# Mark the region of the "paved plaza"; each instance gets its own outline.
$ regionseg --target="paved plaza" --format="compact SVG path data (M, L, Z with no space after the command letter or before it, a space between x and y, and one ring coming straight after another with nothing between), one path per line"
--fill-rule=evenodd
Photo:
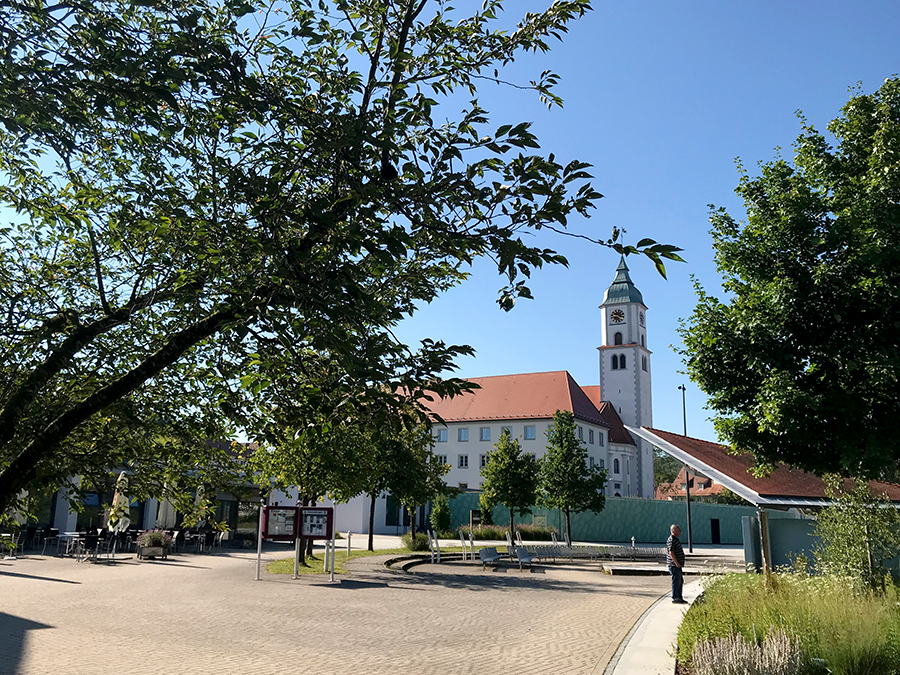
M505 568L492 572L470 562L417 566L412 574L385 570L372 558L358 564L351 575L338 575L339 583L328 584L326 578L263 574L263 581L255 582L255 552L225 551L212 555L184 554L160 562L128 560L114 565L77 563L70 559L36 556L0 563L0 673L15 675L96 675L159 672L200 674L247 673L373 674L540 673L601 674L621 641L645 610L669 589L668 577L619 577L600 574L596 564L577 569L538 565L533 571ZM286 556L288 549L264 554L264 561Z

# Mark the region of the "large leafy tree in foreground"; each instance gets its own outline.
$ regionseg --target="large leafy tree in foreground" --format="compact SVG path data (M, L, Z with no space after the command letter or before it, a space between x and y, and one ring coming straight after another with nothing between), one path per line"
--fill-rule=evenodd
M900 80L892 78L872 95L854 95L828 128L833 140L806 124L796 143L793 161L780 158L762 165L759 176L744 175L737 190L747 209L747 220L738 222L720 208L712 214L714 248L727 299L722 301L701 290L698 305L681 329L689 375L707 395L719 436L736 450L753 452L761 463L782 462L813 471L868 477L892 476L900 456L900 273Z
M270 338L338 359L349 374L355 372L361 333L389 335L391 326L464 276L462 266L481 256L491 257L507 280L499 301L505 309L530 292L524 282L534 267L566 261L551 250L522 241L522 232L564 227L571 215L586 215L600 196L589 184L586 164L541 153L527 123L489 124L476 98L476 84L526 51L542 51L590 6L586 0L564 0L506 30L495 29L501 3L489 0L477 11L462 14L437 0L244 2L240 0L50 3L38 1L0 4L0 205L6 208L0 248L0 351L0 510L11 504L22 489L59 485L67 476L97 477L115 463L173 473L191 468L193 476L227 458L209 456L202 437L223 435L237 410L229 403L245 366ZM472 96L451 121L435 105L452 91ZM531 84L549 104L557 103L551 72ZM652 258L677 257L671 248L644 241L637 247ZM381 383L396 393L398 383L386 375ZM185 450L178 456L164 451L172 443Z

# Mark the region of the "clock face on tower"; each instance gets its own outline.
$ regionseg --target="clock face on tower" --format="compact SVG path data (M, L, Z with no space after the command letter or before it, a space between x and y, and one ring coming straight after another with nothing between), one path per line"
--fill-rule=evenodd
M645 318L643 312L640 312L639 315L639 322L642 327L645 325Z
M622 309L616 309L611 312L610 317L610 321L617 324L625 321L625 315Z

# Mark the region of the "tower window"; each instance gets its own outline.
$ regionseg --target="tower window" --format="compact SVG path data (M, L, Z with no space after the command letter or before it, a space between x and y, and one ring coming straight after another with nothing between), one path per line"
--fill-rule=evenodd
M645 347L645 337L642 333L641 338L641 346L644 347Z
M611 368L616 371L619 367L618 355L613 355L611 364L612 362Z
M646 372L647 371L648 371L647 357L646 356L642 356L642 370Z
M619 358L619 369L625 369L626 367L626 357L623 353Z
M617 345L622 345L623 343L623 337L621 332L616 332L614 336L614 344Z
M619 474L620 472L620 466L619 459L615 458L613 464L613 470L614 474Z

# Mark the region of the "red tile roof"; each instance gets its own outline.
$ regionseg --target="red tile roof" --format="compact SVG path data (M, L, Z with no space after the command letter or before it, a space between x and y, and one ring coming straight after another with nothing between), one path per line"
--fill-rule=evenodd
M760 495L766 497L784 497L826 499L825 485L822 479L814 474L779 464L776 469L766 477L756 478L749 470L755 463L753 455L749 453L738 455L730 454L727 446L664 431L647 428L650 432L679 449ZM870 480L870 485L877 494L885 494L893 501L900 501L900 485Z
M692 498L696 497L699 498L719 495L725 488L721 484L717 483L710 478L695 472L692 476L692 480L690 488L690 493ZM666 500L676 497L682 498L686 497L686 490L680 486L685 485L685 469L683 466L672 483L662 483L657 486L655 493L654 499L661 499ZM703 485L708 487L699 487Z
M611 443L631 445L636 445L632 437L625 428L618 414L610 402L601 400L601 390L599 385L582 386L582 389L598 410L600 414L610 427L608 435Z
M609 426L605 418L567 371L554 371L467 379L481 387L473 392L449 399L437 400L429 405L431 410L447 422L478 420L532 419L552 418L557 409L571 411L576 418L602 426Z

